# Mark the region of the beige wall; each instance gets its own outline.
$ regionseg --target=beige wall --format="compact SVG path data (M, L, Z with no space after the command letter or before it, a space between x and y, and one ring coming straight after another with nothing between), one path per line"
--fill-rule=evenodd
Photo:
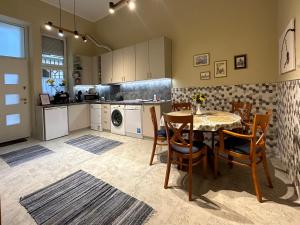
M31 105L33 134L35 130L35 106L38 101L38 97L41 92L41 38L42 24L48 21L51 21L58 25L59 18L58 17L59 13L58 9L54 7L37 0L0 0L0 15L11 17L25 22L29 24L29 39L30 69L29 73L30 75ZM78 40L74 41L71 36L68 40L69 51L68 55L76 54L91 55L95 55L95 47L91 44L86 44ZM86 33L93 34L93 24L81 18L77 18L78 30L82 33ZM62 25L67 28L73 28L73 15L63 11L62 16Z
M163 35L173 40L173 87L201 86L266 82L275 81L277 77L277 26L276 22L277 10L277 5L274 0L191 0L187 1L177 0L139 0L137 3L137 8L136 12L131 12L125 7L117 11L114 15L110 15L103 19L97 22L96 27L99 38L104 42L114 48L118 48ZM214 60L228 60L228 78L214 78ZM194 54L210 52L211 58L211 62L209 66L201 67L193 67L192 62ZM233 56L244 53L248 54L248 69L240 70L234 70ZM200 81L199 75L201 71L207 71L211 71L212 79L207 81Z
M293 71L282 75L278 74L278 80L281 81L287 80L300 79L300 22L299 24L300 18L300 1L298 0L278 0L278 40L287 25L292 18L296 18L296 66L296 71Z

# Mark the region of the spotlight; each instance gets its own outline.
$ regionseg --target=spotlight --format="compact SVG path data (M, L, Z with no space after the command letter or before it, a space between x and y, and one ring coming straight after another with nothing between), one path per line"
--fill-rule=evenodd
M52 31L52 26L53 26L52 22L49 21L49 22L44 25L46 29L50 31L51 29Z
M63 31L60 29L59 30L58 35L61 37L65 36L64 35Z
M136 7L136 5L134 1L133 0L129 0L131 1L128 1L128 7L130 10L134 10Z
M77 40L79 37L78 30L77 32L76 29L74 32L74 36Z
M109 12L110 14L114 14L115 12L114 7L114 3L113 2L109 2Z
M82 39L85 44L87 41L86 37L84 36L82 36Z

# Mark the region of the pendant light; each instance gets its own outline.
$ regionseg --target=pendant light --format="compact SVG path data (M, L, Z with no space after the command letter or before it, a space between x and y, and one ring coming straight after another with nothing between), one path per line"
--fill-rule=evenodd
M76 29L76 19L75 8L76 2L75 4L76 1L75 0L73 1L74 3L73 2L74 10L74 14L73 12L74 20L74 36L77 40L79 37L79 35L77 30Z
M136 9L136 5L135 0L121 0L115 3L113 2L109 2L109 12L110 14L114 14L116 9L120 7L121 7L121 5L127 4L128 8L132 11Z
M61 8L61 0L59 0L59 9L60 7L59 14L59 18L60 24L59 28L60 26L58 33L59 36L62 37L64 36L63 30L61 28L61 13L62 15Z

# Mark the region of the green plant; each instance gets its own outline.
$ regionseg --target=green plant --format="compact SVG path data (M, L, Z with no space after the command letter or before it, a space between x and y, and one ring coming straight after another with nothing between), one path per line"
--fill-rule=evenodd
M206 99L205 95L200 93L195 93L197 94L194 94L192 98L195 103L200 104L203 106L206 100Z

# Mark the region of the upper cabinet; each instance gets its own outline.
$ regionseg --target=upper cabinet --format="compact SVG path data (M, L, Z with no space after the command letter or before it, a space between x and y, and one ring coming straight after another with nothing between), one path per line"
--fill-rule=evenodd
M112 83L113 70L112 63L112 52L107 52L109 53L103 54L101 56L101 83L103 84L107 84Z
M101 68L102 84L113 83L119 83L129 81L141 80L154 79L162 78L171 77L172 71L172 45L171 40L164 37L159 38L136 44L136 45L112 51L112 52L101 55Z

